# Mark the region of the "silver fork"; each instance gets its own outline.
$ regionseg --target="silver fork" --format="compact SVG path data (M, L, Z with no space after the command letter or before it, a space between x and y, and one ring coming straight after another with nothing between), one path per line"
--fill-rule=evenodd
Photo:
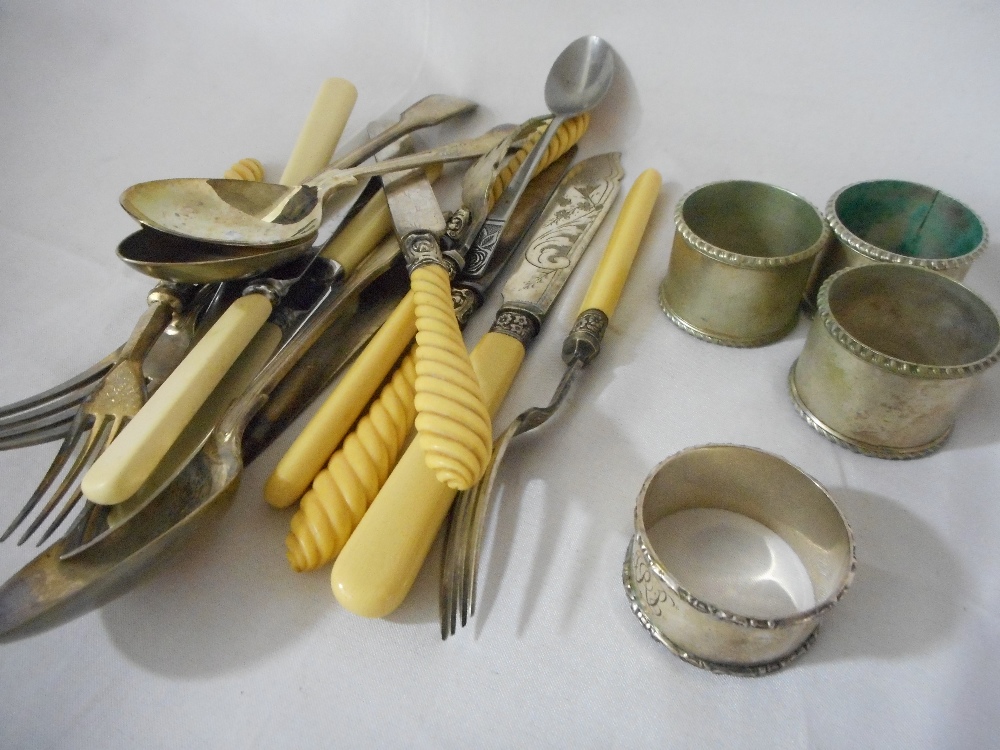
M455 634L459 610L463 627L474 614L477 591L477 575L487 512L498 468L512 439L545 423L560 406L577 374L599 354L604 333L615 309L660 189L661 177L655 170L646 170L638 178L626 197L607 246L589 287L576 321L563 343L562 358L567 367L548 407L530 408L519 415L494 443L492 460L479 484L459 494L452 508L444 546L439 597L439 611L442 639Z
M113 366L121 349L114 351L92 366L61 384L34 396L0 408L0 451L39 444L63 437L69 430L74 417L83 401L98 387L101 381Z
M62 383L34 396L0 408L0 450L10 450L65 438L73 428L74 421L83 403L99 388L122 354L123 345L89 368ZM229 284L214 284L188 289L162 282L151 291L150 295L171 294L183 303L183 309L175 314L170 327L154 346L144 361L143 367L149 394L153 392L189 349L198 332L204 330L222 311L233 295ZM187 302L193 290L193 300Z
M577 374L587 364L580 358L571 364L564 373L549 404L544 407L532 407L520 413L494 442L491 459L480 482L457 495L450 514L445 538L439 596L439 609L442 639L455 634L460 613L463 628L475 613L478 566L493 486L506 451L512 439L545 423L559 408Z
M114 365L80 405L60 448L36 490L0 537L0 541L6 540L21 524L38 504L72 458L72 463L57 488L20 538L18 544L23 544L48 517L63 497L68 497L58 515L39 540L40 545L55 531L80 499L79 480L84 471L135 414L146 400L147 391L142 369L143 360L170 321L175 311L182 308L192 289L164 283L156 286L149 296L149 305L135 327L129 339L119 352Z

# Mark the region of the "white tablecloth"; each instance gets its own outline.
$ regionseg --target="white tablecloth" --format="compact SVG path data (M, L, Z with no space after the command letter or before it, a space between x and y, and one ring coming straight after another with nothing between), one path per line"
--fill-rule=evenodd
M0 646L0 745L7 748L424 746L429 747L986 747L995 744L1000 636L999 375L990 371L962 408L954 436L941 453L918 461L890 462L855 455L820 438L796 415L786 391L786 374L806 338L806 322L780 343L750 351L712 346L682 333L658 309L655 291L667 268L675 200L697 184L733 177L785 186L821 207L838 188L864 179L899 178L932 185L970 205L990 227L1000 228L997 124L1000 120L1000 6L983 2L552 2L140 2L0 4L0 402L7 403L58 382L121 343L141 311L150 281L120 264L113 250L135 225L115 203L124 186L149 178L218 174L241 156L257 156L276 177L323 78L347 77L361 92L347 132L434 91L475 98L482 108L463 133L544 113L543 85L549 65L568 42L590 32L606 37L619 53L619 75L582 145L583 154L622 150L628 185L647 166L664 174L662 197L600 357L555 423L512 446L501 479L503 500L485 570L481 607L472 626L442 644L437 627L437 547L403 606L386 620L364 620L336 606L326 571L293 575L283 556L288 516L263 504L260 486L296 431L287 433L249 469L225 522L204 530L159 574L104 608L41 635ZM655 463L684 447L713 442L745 443L781 455L825 483L854 528L858 547L857 582L821 627L816 647L786 671L760 679L715 676L683 663L650 638L629 610L619 578L637 491ZM530 353L496 425L550 394L562 368L557 352L598 258L585 258ZM0 454L3 525L30 494L56 450L49 445ZM965 282L995 307L1000 306L1000 262L993 248L977 261ZM10 576L36 553L7 541L0 549L0 578ZM487 312L467 332L473 342L489 323ZM610 234L610 220L594 241L601 248Z

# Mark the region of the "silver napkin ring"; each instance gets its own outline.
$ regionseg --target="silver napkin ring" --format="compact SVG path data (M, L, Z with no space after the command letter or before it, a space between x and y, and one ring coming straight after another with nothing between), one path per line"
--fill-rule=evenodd
M623 569L623 583L634 613L654 638L690 664L718 673L758 676L779 670L807 650L813 641L821 617L841 598L852 581L856 564L853 537L848 524L826 490L812 478L777 456L752 448L733 445L706 445L685 450L660 463L647 478L636 502L635 533L628 548ZM781 538L800 561L814 603L775 617L753 611L734 611L704 595L664 565L668 550L656 550L647 531L674 514L699 509L734 514Z

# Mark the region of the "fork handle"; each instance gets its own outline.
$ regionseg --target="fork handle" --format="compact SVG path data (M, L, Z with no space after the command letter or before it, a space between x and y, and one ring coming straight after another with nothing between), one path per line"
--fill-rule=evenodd
M396 609L403 601L413 584L456 494L455 490L437 481L433 472L426 466L423 452L415 440L409 446L335 561L331 574L331 584L336 598L349 611L368 617L384 617ZM500 332L489 332L481 339L470 355L488 411L494 416L508 391L525 356L524 344Z
M251 294L237 299L204 336L94 463L83 478L81 485L84 496L97 504L114 505L125 501L135 493L152 472L185 427L247 345L268 319L272 309L271 301L264 294Z

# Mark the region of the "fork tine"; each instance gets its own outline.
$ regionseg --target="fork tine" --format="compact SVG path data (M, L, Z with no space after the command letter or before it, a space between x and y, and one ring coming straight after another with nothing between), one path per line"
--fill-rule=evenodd
M56 491L52 494L44 507L39 513L18 541L18 545L23 544L30 536L46 519L71 486L79 479L83 471L102 450L108 442L107 437L113 426L113 420L104 418L99 425L95 424L91 429L84 447L77 455Z
M78 503L82 496L82 491L78 486L69 499L64 505L53 521L40 537L35 546L40 547L54 532L63 522L71 511Z
M0 450L9 450L41 444L66 437L71 429L75 417L74 413L69 413L61 420L46 426L18 432L0 437Z
M5 541L22 522L38 503L61 471L79 443L86 429L86 415L81 412L75 419L71 432L66 437L43 478L32 495L15 517L4 533L0 537L0 542Z
M453 552L452 545L454 540L455 526L458 509L458 501L457 498L450 511L447 524L446 524L439 584L439 615L442 641L455 633L455 621L453 603L453 592L451 568L453 559Z
M495 443L490 463L483 478L477 488L474 506L474 512L470 521L470 533L467 552L466 573L463 588L464 609L469 619L474 615L478 588L477 582L479 562L487 517L494 484L507 449L513 437L518 434L523 420L520 416L512 422Z
M78 407L93 391L99 383L88 383L79 388L58 398L35 404L30 408L8 413L6 416L0 417L0 434L24 429L47 420L51 421Z
M84 371L56 386L36 395L0 408L0 425L12 421L18 421L30 417L30 411L47 408L59 408L72 402L79 403L94 389L107 372L111 369L118 354L116 350Z
M454 623L460 613L462 628L467 624L464 600L465 590L463 583L467 564L467 550L470 525L478 483L460 494L461 505L457 509L455 542L453 550L452 587L453 591L452 602L452 619Z
M0 424L0 443L30 438L34 433L47 430L60 425L64 426L71 421L79 410L81 404L86 398L86 394L80 400L50 411L40 412L25 418Z

